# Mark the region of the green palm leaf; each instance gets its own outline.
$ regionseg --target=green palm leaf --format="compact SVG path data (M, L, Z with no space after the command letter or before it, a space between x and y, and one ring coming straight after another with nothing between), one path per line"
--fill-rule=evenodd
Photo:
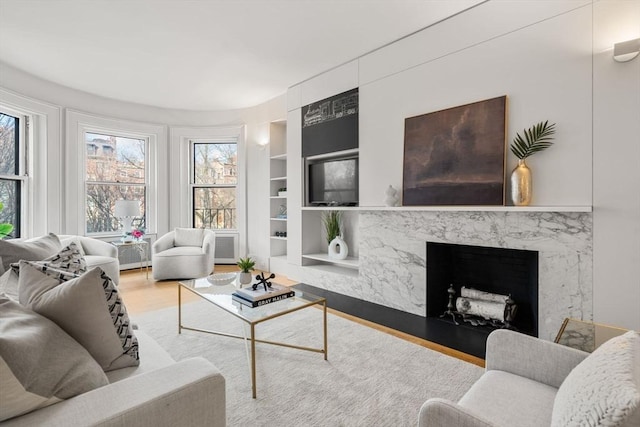
M519 159L524 159L553 145L552 137L555 133L555 123L551 124L546 121L538 123L538 124L527 129L523 130L524 138L518 133L516 135L510 147L512 153Z

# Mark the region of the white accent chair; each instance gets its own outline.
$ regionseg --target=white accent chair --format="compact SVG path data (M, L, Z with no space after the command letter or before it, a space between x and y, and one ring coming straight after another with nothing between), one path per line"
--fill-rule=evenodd
M118 255L118 251L116 247L106 242L85 236L71 235L57 235L63 248L71 242L75 242L85 259L88 268L99 267L112 279L115 285L119 285L120 269Z
M154 280L181 279L190 279L208 276L213 272L215 261L215 233L209 229L187 228L177 228L155 241L152 247L152 273Z
M561 345L508 330L496 330L489 335L486 346L486 371L457 404L446 399L432 398L423 404L419 416L419 427L486 427L509 426L527 427L548 426L556 427L577 426L610 426L625 427L640 426L640 333L632 331L611 339L600 346L591 354Z

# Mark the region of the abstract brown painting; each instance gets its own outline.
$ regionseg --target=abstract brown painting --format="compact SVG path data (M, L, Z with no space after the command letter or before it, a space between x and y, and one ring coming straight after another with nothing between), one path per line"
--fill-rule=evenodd
M403 186L403 206L452 205L504 205L505 149L505 128L506 96L503 96L405 119Z

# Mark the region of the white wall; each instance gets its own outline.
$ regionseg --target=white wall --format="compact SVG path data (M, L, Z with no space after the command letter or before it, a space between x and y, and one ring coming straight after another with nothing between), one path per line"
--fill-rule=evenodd
M288 95L288 111L357 86L360 88L360 206L383 206L385 188L390 184L402 189L404 118L502 95L508 95L507 136L509 143L517 132L542 120L557 122L556 144L545 152L533 156L529 162L534 178L534 206L594 206L594 320L640 330L640 215L639 168L640 85L639 58L633 64L616 64L611 59L611 43L639 37L638 1L508 1L492 0L377 51L290 88ZM628 37L612 40L610 31L624 27ZM510 151L507 156L507 175L517 162ZM298 246L290 258L299 259L303 244ZM299 130L290 127L290 133L297 137ZM290 205L290 217L296 215Z
M628 63L618 63L612 60L612 47L615 43L640 37L640 0L624 1L598 1L594 5L593 64L593 86L594 214L594 320L604 323L623 326L629 328L640 329L640 95L640 56Z
M77 224L65 220L65 212L75 212L80 204L76 191L66 192L70 184L65 176L67 165L76 170L78 165L69 165L63 154L67 152L77 153L72 136L68 135L64 125L68 111L74 111L116 123L159 126L165 129L161 139L168 142L172 128L188 134L191 129L200 134L203 129L236 128L243 127L243 136L247 175L247 191L242 196L241 204L246 204L248 231L242 244L243 253L255 253L257 257L266 261L268 254L268 232L259 225L263 215L260 197L268 197L268 187L262 188L268 173L267 151L260 149L258 142L263 140L269 122L283 119L286 115L284 94L260 106L239 110L217 112L172 110L118 101L93 95L46 81L0 62L0 103L37 112L42 121L47 122L47 133L37 145L37 153L46 153L42 165L36 169L46 172L38 177L41 181L36 190L38 206L31 221L29 235L37 235L51 231L61 233L77 233ZM169 171L183 169L181 157L170 155L175 151L180 152L179 147L172 147L170 141L158 157L158 212L157 233L162 235L175 226L184 225L187 206L177 204L186 190L171 186ZM178 205L177 211L172 204Z

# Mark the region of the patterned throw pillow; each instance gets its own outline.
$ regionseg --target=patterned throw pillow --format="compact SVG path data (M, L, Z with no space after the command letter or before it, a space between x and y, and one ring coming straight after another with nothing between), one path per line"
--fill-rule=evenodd
M111 278L100 267L93 268L77 277L69 277L70 273L33 262L21 261L18 290L20 303L52 320L87 349L105 371L139 365L138 342L133 332L126 308Z
M84 257L75 242L71 242L56 254L40 261L34 261L34 263L51 268L64 271L70 273L75 277L87 271L87 265ZM15 263L11 264L11 268L19 275L19 263Z

